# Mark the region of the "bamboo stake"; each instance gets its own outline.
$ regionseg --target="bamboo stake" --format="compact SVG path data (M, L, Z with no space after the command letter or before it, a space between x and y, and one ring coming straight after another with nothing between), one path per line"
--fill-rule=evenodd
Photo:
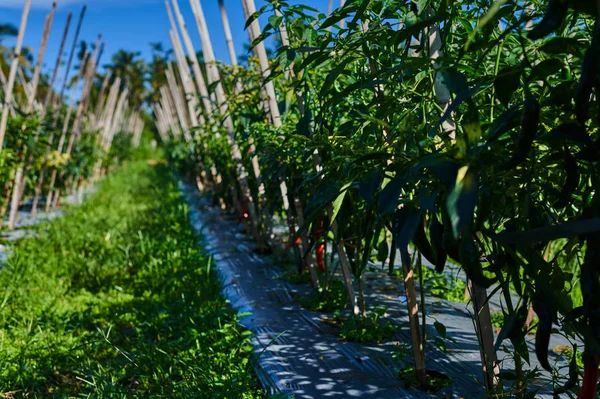
M32 112L37 91L40 77L41 69L45 55L47 45L52 26L57 5L55 0L52 5L51 11L46 18L45 24L39 51L33 77L32 83L33 93L33 97L32 101L30 101L26 110L26 114Z
M6 91L6 87L8 82L7 81L6 77L1 67L0 68L0 83L2 86L3 91Z
M96 44L93 55L90 58L86 66L87 71L84 76L84 84L81 95L74 122L73 129L67 149L67 154L71 153L75 141L80 134L82 127L83 120L88 103L87 102L87 98L90 92L97 65L96 64L95 59L99 51L101 40L101 35L99 35Z
M79 103L73 124L71 136L65 152L66 155L70 155L76 140L79 138L83 121L83 118L86 113L88 104L87 99L89 95L97 66L95 60L100 48L101 39L101 35L99 35L95 46L93 55L89 58L85 68L83 89L80 96ZM57 202L60 194L60 189L56 190L54 201L52 201L52 195L58 169L53 170L52 178L49 186L49 190L46 202L46 212L48 212L51 204ZM61 179L65 172L64 169L61 173ZM64 137L61 144L64 144Z
M78 44L79 37L84 17L86 12L87 7L88 6L84 5L81 12L75 34L73 41L71 50L69 58L67 64L65 72L65 76L62 87L60 93L60 97L61 101L59 101L59 106L62 105L62 99L64 96L64 92L68 83L68 79L77 44Z
M211 41L203 11L199 0L190 0L193 12L201 39L207 70L208 79L210 84L216 83L215 92L220 112L224 119L224 124L228 131L227 140L232 149L232 153L236 167L236 175L244 196L248 202L247 208L251 223L252 233L257 240L259 249L264 249L264 238L260 232L260 224L258 218L256 204L252 197L247 178L247 172L243 164L241 152L238 144L235 138L235 130L230 116L227 112L227 103L223 87L221 82ZM238 196L232 191L232 196L235 200Z
M189 60L190 60L195 77L196 84L202 100L207 116L212 114L212 105L211 105L204 75L201 70L198 58L191 40L188 29L182 14L177 0L172 0L174 9L179 25L188 56Z
M172 97L174 101L175 108L177 112L182 129L185 140L187 143L189 140L189 128L184 109L184 101L180 90L175 78L171 63L169 63L167 72L167 78Z
M16 227L18 220L18 212L25 188L25 180L27 176L33 160L33 154L30 154L25 166L21 165L17 167L15 178L15 183L12 188L12 194L11 205L9 215L9 220L8 229L12 230ZM54 0L51 11L46 18L39 51L34 73L30 98L26 108L26 113L32 113L39 82L39 78L49 36L57 4ZM23 143L23 157L25 157L27 152L27 146ZM36 132L34 139L35 144L38 138L38 132ZM41 113L45 114L45 108L43 108Z
M223 0L220 0L219 4L222 22L231 62L234 68L238 68L238 63L236 55L229 22ZM258 194L260 198L265 196L266 190L263 182L261 178L261 174L259 165L259 161L252 137L249 139L250 151L253 155L251 161L255 178L258 183ZM262 210L266 233L270 236L272 230L271 221L271 217L268 213L268 209L264 206ZM235 90L238 94L243 90L239 81L237 81ZM299 251L295 247L295 252L297 252L297 256L300 257ZM202 11L200 8L200 14ZM203 18L201 15L201 21Z
M196 109L198 105L197 98L198 93L194 85L189 66L184 54L176 24L168 1L165 1L168 16L172 28L169 34L173 45L182 84L186 96L190 120L191 124L194 128L198 126L198 119L196 113Z
M469 281L468 286L472 300L476 324L476 329L480 342L481 355L483 368L484 380L487 392L491 394L502 389L499 377L499 368L497 362L497 356L494 347L494 341L493 330L486 289ZM441 33L438 25L434 24L429 35L429 51L435 70L434 86L436 101L440 107L446 111L451 104L451 95L443 80L441 70L444 64L439 60L443 57L442 48ZM455 138L455 124L451 121L447 119L442 126L444 130L453 141ZM428 6L427 11L429 16L433 16L434 12L432 7ZM462 239L471 239L469 236Z
M107 89L110 82L112 75L112 70L106 70L98 97L95 108L95 112L93 114L94 121L93 125L95 130L99 128L100 120L102 113L104 109L106 89Z
M234 67L238 66L237 56L236 55L232 35L231 30L225 7L224 0L218 0L219 4L220 12L225 34L226 41L228 48L231 63Z
M269 104L270 112L274 126L277 128L281 127L281 119L273 82L269 81L264 84ZM270 73L270 68L264 43L262 41L255 46L253 51L259 60L263 77L266 81ZM260 37L261 31L258 19L255 19L250 25L248 30L253 33L251 37L256 38ZM249 15L253 15L256 11L254 0L242 0L244 3Z
M429 36L429 54L434 66L434 90L437 104L446 112L451 103L451 94L444 82L442 73L443 63L440 61L443 57L441 34L440 29L438 24L433 24ZM455 125L451 120L447 119L443 124L443 128L448 134L451 140L455 140ZM430 17L434 16L433 8L430 6L426 9Z
M173 29L170 34L174 43L174 47L181 84L185 95L182 98L182 104L187 106L191 126L195 128L198 126L198 119L196 114L197 102L197 95L195 91L195 87L193 84L191 75L189 70L189 66L181 48L175 36L176 33ZM184 99L188 101L183 101Z
M13 92L19 60L21 54L22 46L31 4L31 0L25 0L25 3L15 48L13 55L6 92L4 98L4 102L2 112L2 117L0 123L0 152L2 149L8 120L10 104L12 100Z
M43 106L46 110L48 106L52 97L53 89L60 65L64 48L70 27L70 25L72 18L72 13L68 13L67 19L57 57L53 71L52 77L49 83L48 92L44 101Z
M172 98L170 98L169 92L164 86L160 88L162 103L162 108L168 118L172 133L175 138L179 137L181 133L180 127L178 125L176 116L176 112Z
M303 266L305 261L309 270L312 285L316 288L319 286L319 282L316 267L316 261L313 253L307 250L304 246L309 244L307 231L301 231L301 244L299 248L302 253ZM285 20L280 26L280 35L283 46L290 46L290 42L285 23ZM302 226L304 218L302 205L299 199L294 200L295 210L300 224ZM295 92L298 104L300 115L304 117L304 101L303 97L299 92ZM290 77L296 82L296 77L293 71L293 65L290 65L288 69L285 71L286 79ZM277 16L283 16L277 8L275 11ZM290 226L294 226L294 221L287 222ZM354 292L352 288L348 293L349 295Z
M340 22L340 29L344 29L345 27L345 19L342 19ZM346 2L346 0L340 0L340 8L343 8Z
M24 90L26 102L25 104L28 104L33 101L33 92L32 87L30 82L28 82L25 76L22 66L20 66L17 70L17 74L22 86Z
M330 0L328 1L327 16L330 16L332 14L333 8L333 0Z
M408 249L408 247L398 249L400 252L404 279L405 293L406 297L409 321L411 333L412 346L415 365L415 371L418 384L423 388L427 388L428 382L426 371L425 355L423 343L420 332L419 311L414 279L414 271ZM415 252L414 257L418 256Z

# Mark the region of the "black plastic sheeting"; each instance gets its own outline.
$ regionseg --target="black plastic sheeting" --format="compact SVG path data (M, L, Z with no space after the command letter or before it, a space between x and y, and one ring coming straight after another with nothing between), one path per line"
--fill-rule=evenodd
M200 194L194 186L180 182L180 188L190 208L190 220L195 230L200 233L204 249L213 257L223 285L223 295L240 313L247 314L241 318L241 323L254 333L253 343L256 356L255 371L266 391L271 394L279 393L296 398L484 398L479 347L468 305L428 297L426 301L428 346L427 353L427 369L440 371L452 379L450 386L434 394L427 394L407 386L397 375L407 364L392 358L392 352L398 349L398 343L407 345L406 362L412 358L408 321L401 280L392 278L385 273L369 272L364 276L368 307L387 306L386 317L399 327L394 341L371 345L342 342L331 325L323 322L324 314L303 309L292 298L307 292L309 287L290 284L276 277L283 272L270 257L258 257L251 251L254 247L236 220L229 220L223 212L209 205L209 201ZM552 398L552 382L549 373L543 372L535 381L536 398ZM434 344L437 333L433 325L436 320L446 326L445 353ZM503 368L510 370L514 365L501 348L497 354L503 361ZM500 311L500 300L497 295L491 297L490 304L493 311ZM568 344L562 338L553 336L551 346ZM535 369L538 365L532 349L529 369ZM551 352L551 361L558 361L566 369L567 363ZM528 343L533 350L533 335ZM509 340L503 344L510 348ZM392 285L398 288L390 292Z

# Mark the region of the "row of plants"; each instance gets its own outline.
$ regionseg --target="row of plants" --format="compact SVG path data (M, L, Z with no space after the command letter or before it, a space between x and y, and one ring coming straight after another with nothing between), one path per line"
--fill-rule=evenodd
M57 12L57 2L53 3L47 16L39 46L35 54L23 41L27 28L32 1L25 0L20 26L16 27L10 24L0 23L0 94L2 119L0 125L0 220L8 216L8 223L2 227L13 229L17 227L20 208L25 200L31 200L32 213L37 213L39 206L47 212L55 205L59 205L61 196L74 191L99 178L108 170L126 160L141 143L147 148L151 139L148 129L143 136L146 113L140 111L140 98L135 73L126 72L135 69L135 65L127 65L127 71L121 66L122 51L114 55L109 68L99 71L104 49L100 35L94 44L79 39L86 13L85 5L76 21L70 12L63 29L56 29L54 18ZM60 44L57 58L51 70L43 72L47 44L54 39ZM3 42L13 36L17 39L14 47L4 47Z
M415 287L415 279L423 279L422 257L441 273L449 260L462 267L467 277L473 317L481 349L483 383L487 397L532 397L540 386L532 383L532 377L543 378L556 394L579 392L579 399L596 398L600 335L598 256L600 231L598 181L598 85L600 81L598 10L595 2L554 0L499 1L405 0L349 0L330 15L283 0L270 0L257 12L253 0L244 0L254 55L245 67L220 67L220 80L208 88L223 87L227 100L216 110L201 109L206 122L194 130L193 140L174 140L165 147L171 164L202 181L217 203L223 203L247 221L248 232L255 237L259 251L279 245L269 240L273 223L284 220L290 232L287 247L293 252L299 273L308 273L313 287L321 292L341 275L350 312L368 319L363 278L372 261L386 263L393 274L396 257L400 260L410 326L415 378L422 389L428 390L425 302ZM573 360L583 349L582 362L551 363L549 353L551 334L562 335L572 342ZM487 298L498 292L504 303L502 327L496 337ZM545 375L533 369L526 338L535 314L535 356ZM264 41L275 36L280 44L266 65ZM323 266L328 242L335 253L337 268ZM509 374L496 352L504 346L514 367ZM260 15L269 19L263 30L258 29Z

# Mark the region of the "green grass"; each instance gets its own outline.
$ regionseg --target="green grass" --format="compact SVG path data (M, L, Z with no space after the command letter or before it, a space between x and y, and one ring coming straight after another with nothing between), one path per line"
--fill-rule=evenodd
M178 398L263 398L252 372L249 333L238 326L235 314L219 294L219 284L211 274L208 259L201 253L188 223L187 210L165 166L135 162L106 180L95 195L82 206L69 210L65 217L41 227L37 238L24 240L18 243L6 269L0 272L0 391L9 397Z
M347 294L343 282L338 280L333 280L327 289L321 288L313 291L309 294L305 296L297 298L298 302L305 308L315 311L329 312L331 311L344 309L347 305Z

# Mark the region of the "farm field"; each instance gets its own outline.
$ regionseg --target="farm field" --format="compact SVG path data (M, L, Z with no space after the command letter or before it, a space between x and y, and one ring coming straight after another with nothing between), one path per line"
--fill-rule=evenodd
M160 2L5 1L0 6L0 397L363 398L599 398L600 334L600 2L581 0L168 0Z

